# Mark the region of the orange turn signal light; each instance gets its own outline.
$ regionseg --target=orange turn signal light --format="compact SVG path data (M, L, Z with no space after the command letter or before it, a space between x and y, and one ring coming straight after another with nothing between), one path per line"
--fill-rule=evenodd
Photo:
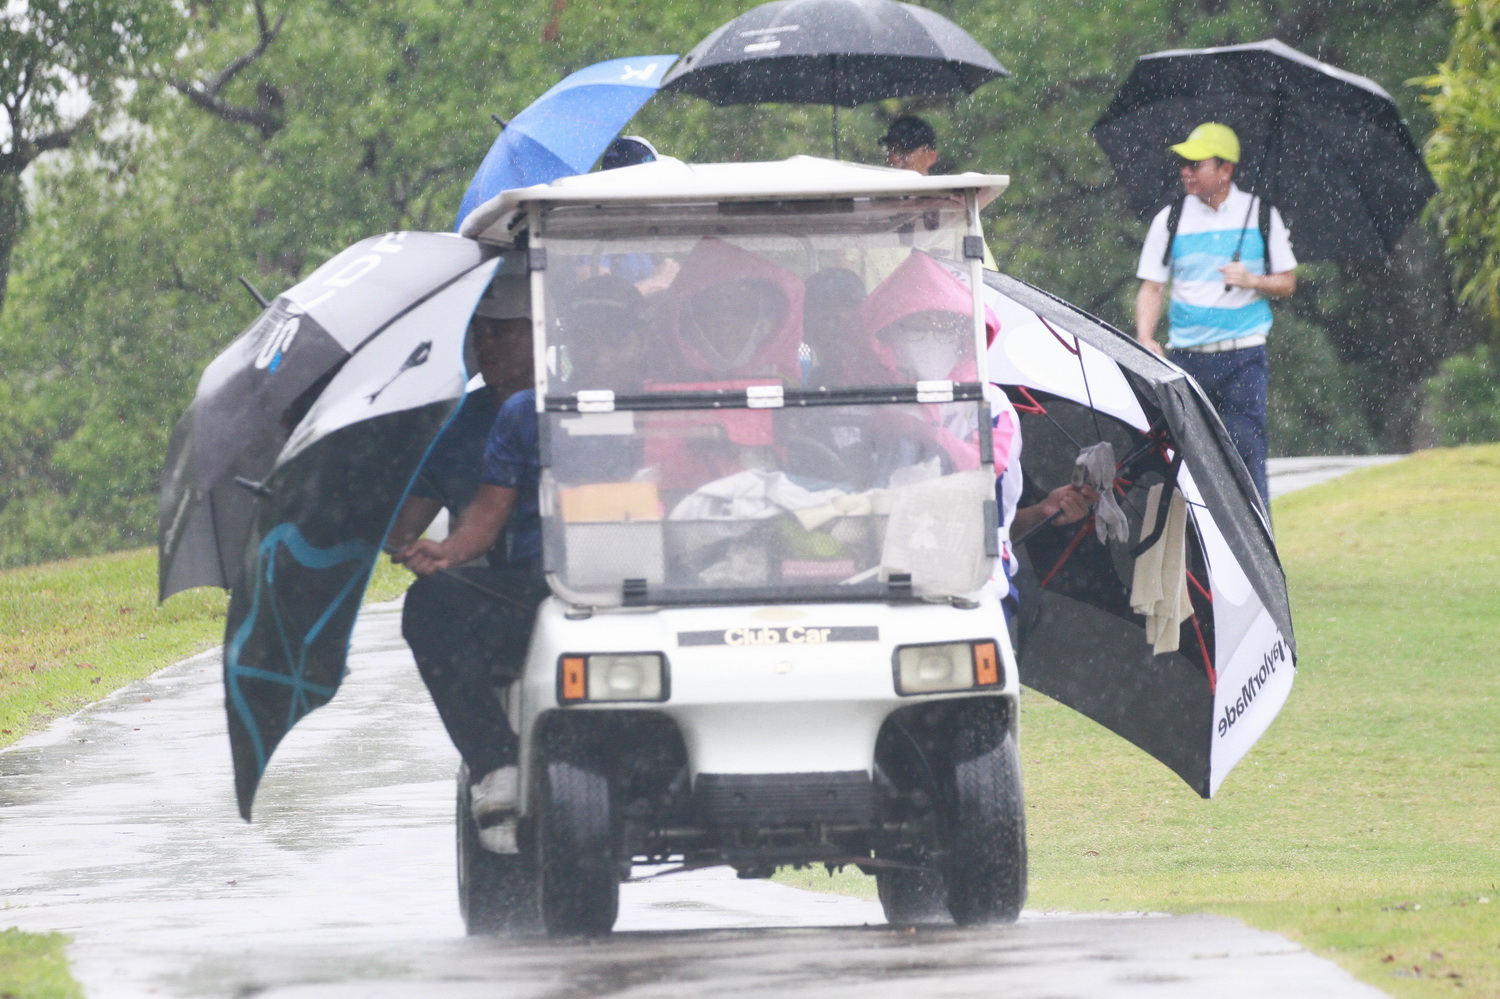
M974 645L975 680L976 686L995 685L999 683L998 651L995 642L979 642Z
M586 661L583 657L564 657L562 661L561 680L561 693L563 701L578 701L587 699L587 684Z

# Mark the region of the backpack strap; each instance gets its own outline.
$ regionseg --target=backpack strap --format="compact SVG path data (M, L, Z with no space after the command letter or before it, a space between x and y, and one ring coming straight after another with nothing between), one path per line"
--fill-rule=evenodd
M1271 205L1263 198L1259 198L1258 225L1263 244L1263 250L1264 274L1268 276L1272 273L1271 268L1270 234L1271 228Z
M1186 200L1186 195L1183 198L1173 201L1169 207L1167 219L1167 238L1162 260L1162 265L1170 267L1173 244Z

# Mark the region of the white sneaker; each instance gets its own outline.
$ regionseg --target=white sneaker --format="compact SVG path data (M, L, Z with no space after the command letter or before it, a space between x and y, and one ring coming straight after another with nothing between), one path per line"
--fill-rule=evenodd
M501 854L519 854L517 818L513 815L498 819L497 824L478 829L478 838L481 845L488 851Z
M481 829L502 821L517 809L519 794L519 772L516 766L498 768L488 773L478 782L471 786L471 809L476 825Z

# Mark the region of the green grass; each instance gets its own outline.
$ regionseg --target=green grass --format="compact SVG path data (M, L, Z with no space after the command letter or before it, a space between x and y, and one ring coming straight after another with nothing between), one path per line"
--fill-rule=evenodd
M1288 496L1276 503L1278 543L1289 580L1299 652L1299 677L1281 716L1210 801L1200 800L1163 767L1075 712L1030 691L1023 699L1021 742L1028 807L1032 908L1069 910L1137 910L1220 913L1293 938L1397 997L1500 996L1500 671L1500 445L1422 453ZM802 886L874 896L870 878L800 872L779 877Z
M0 930L0 999L82 999L83 992L69 974L64 948L68 939L60 934L28 934L12 929Z
M181 592L159 606L156 602L156 556L153 548L0 571L0 747L186 656L221 643L227 595L213 588ZM367 600L387 600L402 592L411 575L382 558L367 593Z

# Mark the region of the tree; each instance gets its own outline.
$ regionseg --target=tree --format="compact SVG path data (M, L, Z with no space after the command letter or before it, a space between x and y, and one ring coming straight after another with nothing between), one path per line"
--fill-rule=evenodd
M178 50L134 63L139 85L121 107L134 122L103 147L97 139L33 173L34 225L18 251L13 294L0 322L0 404L8 408L0 440L0 565L150 541L157 479L170 427L191 396L199 371L258 311L233 279L242 273L270 293L285 287L349 242L386 229L449 229L464 185L495 134L489 111L512 116L565 70L562 47L538 42L549 15L546 5L376 1L363 4L197 4L186 8Z
M108 120L122 93L122 85L156 52L170 47L176 36L178 20L173 6L160 0L30 0L22 4L9 3L0 10L0 105L7 115L0 127L0 308L4 303L13 249L25 226L26 210L21 174L43 153L67 148L98 123Z
M1484 311L1500 331L1500 215L1496 201L1500 186L1500 0L1454 0L1458 16L1448 57L1425 83L1437 91L1427 99L1437 124L1428 144L1428 161L1442 190L1435 203L1435 213L1445 233L1463 297Z
M307 0L197 0L172 6L176 42L132 57L137 86L114 103L130 120L106 141L81 134L65 158L33 169L31 227L17 249L10 298L0 319L0 483L0 565L151 541L157 480L169 429L191 396L199 371L258 311L233 280L242 273L269 294L288 286L347 244L382 229L448 229L465 185L495 134L490 112L508 119L570 70L625 54L684 51L744 8L744 0L685 0L651 6L535 0ZM968 0L927 0L964 26L1016 73L965 99L883 103L840 116L845 158L881 163L877 139L890 118L909 109L932 117L957 168L1010 173L1014 185L987 215L991 242L1005 268L1119 323L1127 319L1142 225L1132 214L1087 131L1138 54L1168 47L1219 44L1273 35L1388 85L1431 70L1444 51L1452 15L1425 0ZM1279 310L1273 346L1273 429L1284 452L1371 448L1404 439L1420 374L1451 347L1439 337L1448 303L1428 235L1414 229L1402 257L1368 273L1312 267L1291 307ZM829 155L830 110L819 106L717 108L696 99L661 95L629 126L685 160L768 159L804 152ZM1412 118L1423 129L1426 109L1413 105Z
M1433 420L1444 443L1500 439L1500 306L1500 214L1496 211L1500 188L1500 0L1454 0L1458 15L1447 59L1423 82L1435 91L1427 98L1437 124L1428 144L1428 161L1441 188L1432 212L1441 227L1454 265L1459 295L1488 319L1490 343L1464 356L1452 358L1429 384Z

